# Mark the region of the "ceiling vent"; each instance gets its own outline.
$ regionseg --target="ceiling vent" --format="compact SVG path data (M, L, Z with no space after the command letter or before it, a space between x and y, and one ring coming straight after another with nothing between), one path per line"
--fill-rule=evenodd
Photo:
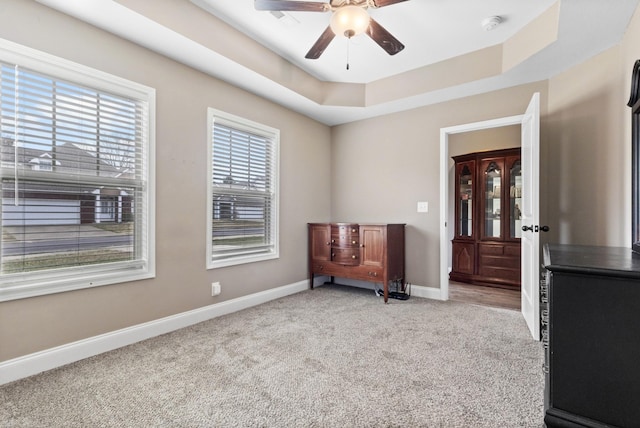
M299 21L292 17L292 16L281 11L270 11L270 12L284 27L289 28L293 27L299 24Z

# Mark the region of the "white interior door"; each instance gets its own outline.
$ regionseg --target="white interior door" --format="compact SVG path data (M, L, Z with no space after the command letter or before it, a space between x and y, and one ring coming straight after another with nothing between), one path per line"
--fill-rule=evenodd
M539 121L540 109L539 93L535 93L532 98L522 120L521 127L522 196L522 208L521 263L522 274L521 283L521 310L530 331L535 340L539 340L540 333L539 282L540 278L539 267L540 262L539 215Z

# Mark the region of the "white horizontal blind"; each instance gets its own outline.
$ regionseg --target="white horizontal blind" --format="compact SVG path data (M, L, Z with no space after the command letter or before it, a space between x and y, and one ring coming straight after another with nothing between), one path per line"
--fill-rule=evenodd
M145 190L145 154L149 112L147 101L111 93L60 79L9 63L0 63L0 123L1 137L0 156L2 249L0 267L0 284L26 283L35 275L53 271L61 275L85 275L94 271L137 269L145 262L146 249L145 224L147 211Z
M212 196L211 205L212 220L211 235L212 261L246 257L251 255L272 254L276 251L277 240L276 231L277 218L276 213L276 195L277 135L217 116L212 122L212 153L211 163Z

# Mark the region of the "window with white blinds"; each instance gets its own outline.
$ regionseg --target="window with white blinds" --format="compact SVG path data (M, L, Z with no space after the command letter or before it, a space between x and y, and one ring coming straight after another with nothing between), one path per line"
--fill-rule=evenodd
M155 94L153 89L57 58L3 41L0 45L0 185L1 199L0 222L0 300L5 300L144 278L153 276L152 219L152 188L150 165L153 143L150 133Z
M208 219L207 244L208 252L207 259L208 267L212 268L269 259L278 258L278 173L279 131L275 129L209 108L209 152Z

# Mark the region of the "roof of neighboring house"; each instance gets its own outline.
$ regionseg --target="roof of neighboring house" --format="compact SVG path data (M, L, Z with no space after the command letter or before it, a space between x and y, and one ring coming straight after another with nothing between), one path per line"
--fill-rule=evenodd
M39 160L44 157L50 158L56 170L62 172L83 170L88 175L98 175L108 177L115 177L126 178L133 177L133 172L130 167L122 168L115 166L113 161L100 159L97 157L95 152L89 151L84 149L79 145L72 143L65 143L48 150L42 150L29 147L18 147L17 154L17 161L18 165L27 165L42 164ZM2 166L13 166L16 158L16 150L12 139L3 138L0 148L0 155Z

